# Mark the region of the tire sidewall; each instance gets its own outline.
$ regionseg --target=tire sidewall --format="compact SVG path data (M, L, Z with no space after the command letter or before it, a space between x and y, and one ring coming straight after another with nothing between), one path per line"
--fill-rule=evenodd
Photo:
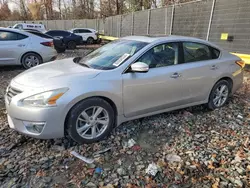
M67 48L73 50L76 49L76 42L74 41L69 41L67 46L69 47Z
M113 128L114 123L115 119L114 112L113 108L111 107L109 103L102 99L98 98L90 98L92 99L87 99L82 101L74 106L70 111L66 126L67 126L67 131L70 136L72 139L80 144L87 143L93 143L101 140L110 134L110 133ZM76 129L76 124L78 116L86 109L92 106L99 106L103 108L107 111L110 120L108 126L104 132L99 136L93 139L85 139L79 135Z
M94 42L94 38L90 37L88 38L87 39L87 44L93 44Z
M232 87L231 89L231 87L228 81L224 80L220 80L222 81L217 82L214 86L210 94L209 99L208 105L209 109L213 110L219 108L223 107L228 102ZM213 101L215 92L216 90L220 85L226 85L228 88L228 95L226 100L223 105L219 107L215 106Z
M37 66L41 64L42 64L42 58L38 55L34 53L31 52L26 54L22 57L21 62L22 66L26 69L32 68L33 67L29 67L24 63L26 62L24 62L28 55L29 56L31 55L34 56L39 59L39 64Z

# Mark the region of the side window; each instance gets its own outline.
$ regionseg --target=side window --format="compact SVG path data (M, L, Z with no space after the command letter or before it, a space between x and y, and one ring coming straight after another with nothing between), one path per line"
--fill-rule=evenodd
M20 30L23 29L23 25L22 24L19 24L16 26L18 30L19 28Z
M213 60L214 59L218 59L220 55L220 51L216 49L211 47L212 55Z
M184 59L185 63L192 62L208 60L214 59L212 57L212 54L210 50L210 47L206 45L198 43L189 42L185 42L183 43Z
M167 44L162 44L154 47L152 48L138 59L137 62L141 62L145 63L149 65L149 68L153 68L169 66L173 65L178 64L178 53L179 47L178 43L165 43Z
M1 31L0 32L0 41L5 41L18 40L18 34L13 32Z
M93 33L89 30L85 29L81 29L80 28L79 33Z
M28 37L28 36L21 34L17 34L17 38L19 38L16 40L22 40Z
M69 36L69 33L64 31L58 31L57 34L58 32L58 36Z
M80 33L78 29L74 29L76 30L73 30L73 33Z

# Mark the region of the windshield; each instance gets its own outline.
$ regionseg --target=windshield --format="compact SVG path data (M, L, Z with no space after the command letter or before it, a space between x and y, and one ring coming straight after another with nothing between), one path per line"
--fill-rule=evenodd
M98 49L94 51L88 55L82 58L78 63L80 64L84 64L91 68L97 69L108 70L113 69L119 66L131 57L137 52L148 44L148 43L138 41L126 40L116 40L116 41L109 43Z

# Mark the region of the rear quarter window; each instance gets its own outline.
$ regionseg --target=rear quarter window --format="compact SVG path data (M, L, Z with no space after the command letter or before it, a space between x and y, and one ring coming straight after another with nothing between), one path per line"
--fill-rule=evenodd
M210 48L211 50L213 60L214 59L218 59L220 55L221 52L219 52L221 51L212 47Z

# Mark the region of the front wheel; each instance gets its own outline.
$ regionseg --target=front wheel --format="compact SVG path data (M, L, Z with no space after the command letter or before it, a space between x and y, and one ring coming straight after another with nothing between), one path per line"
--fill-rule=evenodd
M113 127L115 118L114 111L110 104L106 101L100 98L91 98L82 101L75 105L71 110L68 117L66 124L67 131L71 138L80 144L85 143L91 143L99 141L103 139L110 134Z
M214 86L210 94L209 99L208 105L209 109L213 110L217 108L219 108L225 105L227 102L228 101L231 90L229 82L225 80L220 80L222 81L217 82Z

